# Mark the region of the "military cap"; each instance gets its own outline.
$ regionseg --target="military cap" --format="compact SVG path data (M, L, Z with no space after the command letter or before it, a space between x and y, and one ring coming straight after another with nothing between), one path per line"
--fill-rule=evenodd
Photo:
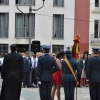
M66 50L66 54L72 54L72 52L70 50Z
M92 51L99 51L99 48L92 48Z
M50 46L44 45L41 47L45 50L50 50Z

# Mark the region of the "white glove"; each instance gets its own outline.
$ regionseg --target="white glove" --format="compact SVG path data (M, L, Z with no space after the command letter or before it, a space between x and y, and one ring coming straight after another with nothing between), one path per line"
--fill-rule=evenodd
M41 81L38 81L37 84L40 85L41 85Z

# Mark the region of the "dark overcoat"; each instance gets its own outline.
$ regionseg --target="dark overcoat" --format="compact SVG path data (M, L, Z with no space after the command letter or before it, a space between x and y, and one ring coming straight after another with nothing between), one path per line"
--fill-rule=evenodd
M19 100L20 98L21 87L23 75L23 60L22 56L16 53L16 52L12 52L10 53L6 55L5 54L2 70L2 76L3 80L1 92L0 100Z
M88 58L87 67L87 76L86 74L88 81L89 79L89 84L90 96L91 100L100 100L100 57L96 56L91 57L89 60Z

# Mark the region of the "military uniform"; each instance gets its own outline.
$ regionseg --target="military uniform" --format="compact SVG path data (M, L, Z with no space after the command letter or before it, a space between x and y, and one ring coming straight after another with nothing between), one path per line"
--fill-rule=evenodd
M91 100L100 100L100 57L98 55L94 55L94 56L89 59L88 58L87 67L87 78L89 81L89 82L90 96ZM99 49L97 48L93 48L93 51L99 51Z
M31 59L32 58L28 57L29 58L23 57L24 67L24 75L23 82L23 86L24 88L27 84L27 87L30 87L30 73L32 65L31 60Z
M38 62L38 64L36 70L36 75L39 82L40 80L41 84L39 86L40 95L40 99L43 100L51 100L51 96L52 82L52 76L53 72L55 72L59 70L59 68L54 58L52 57L47 53L45 54L43 55L45 56L39 57ZM51 48L47 46L43 46L44 51L45 50L49 50Z
M65 96L65 100L74 100L74 93L75 83L75 79L73 75L72 74L72 73L69 68L65 61L64 59L62 62L62 75L63 73L62 78L63 83ZM69 59L68 56L71 56L71 51L67 50L66 53L67 58L73 69L74 71L78 70L76 71L80 73L80 68L78 66L77 62L75 61L76 60L70 57Z

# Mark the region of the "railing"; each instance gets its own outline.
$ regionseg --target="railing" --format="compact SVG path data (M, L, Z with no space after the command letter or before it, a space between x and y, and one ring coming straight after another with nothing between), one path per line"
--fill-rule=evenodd
M91 35L91 43L94 44L99 44L100 46L100 35L96 34L98 35L92 34Z

